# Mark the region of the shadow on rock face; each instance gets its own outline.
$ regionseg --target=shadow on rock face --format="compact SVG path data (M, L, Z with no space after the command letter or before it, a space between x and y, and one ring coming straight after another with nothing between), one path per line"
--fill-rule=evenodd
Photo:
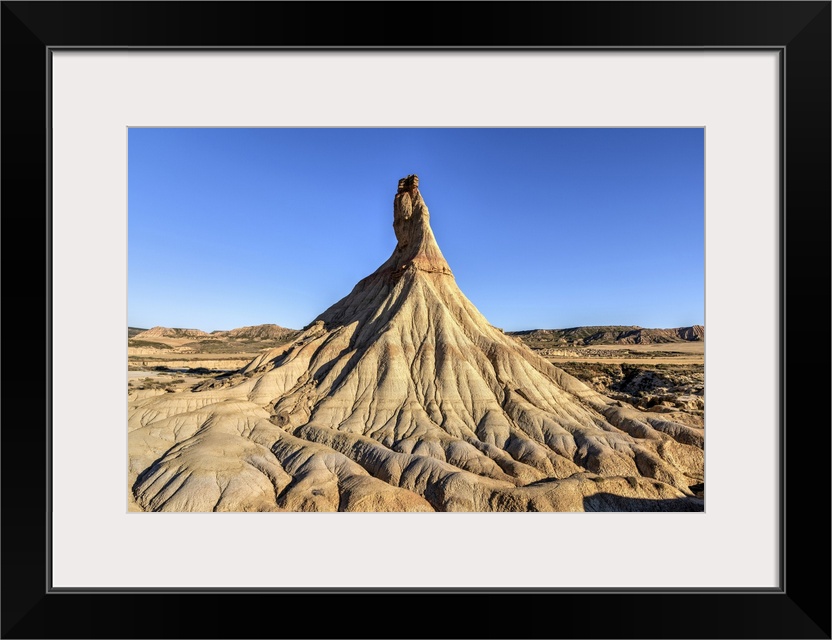
M386 262L284 345L263 352L235 374L200 385L191 392L130 400L129 451L135 503L144 510L199 511L704 511L704 502L693 497L691 485L704 479L704 429L677 423L658 413L644 412L599 393L491 325L458 286L429 226L430 215L413 174L401 180L393 205L393 225L398 244Z
M704 500L697 498L653 499L624 497L609 493L598 493L584 498L584 511L589 512L704 512Z

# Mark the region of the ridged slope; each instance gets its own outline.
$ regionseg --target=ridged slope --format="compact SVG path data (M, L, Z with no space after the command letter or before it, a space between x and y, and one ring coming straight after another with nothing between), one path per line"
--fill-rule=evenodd
M147 510L445 510L468 511L513 510L701 510L702 502L692 497L689 487L703 480L703 431L639 411L597 393L491 326L459 289L430 229L429 214L414 175L402 180L393 204L397 248L382 266L321 315L289 345L259 357L234 377L204 385L198 392L138 400L131 407L131 479L137 505Z
M168 338L198 338L209 337L209 334L201 330L195 329L170 328L158 326L136 334L134 338L138 340L163 337Z

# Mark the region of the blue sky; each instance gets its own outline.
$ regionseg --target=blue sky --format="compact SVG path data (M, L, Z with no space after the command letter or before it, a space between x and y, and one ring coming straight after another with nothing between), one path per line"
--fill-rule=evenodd
M647 129L419 129L138 129L128 130L128 324L133 327L169 326L213 330L268 323L299 329L352 290L356 282L376 269L393 252L392 203L399 177L417 173L437 240L463 292L493 325L509 330L617 324L664 328L704 323L704 129Z

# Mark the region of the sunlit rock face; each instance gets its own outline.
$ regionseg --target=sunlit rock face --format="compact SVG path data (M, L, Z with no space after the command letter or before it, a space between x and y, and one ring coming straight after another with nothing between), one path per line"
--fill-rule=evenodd
M699 511L704 505L689 488L703 481L704 430L665 420L660 413L641 411L600 394L538 356L514 338L491 326L460 290L430 228L430 214L420 191L417 175L400 179L393 203L393 223L397 244L390 258L308 326L289 345L261 355L235 374L202 384L193 391L134 399L129 406L129 501L134 510L163 511Z

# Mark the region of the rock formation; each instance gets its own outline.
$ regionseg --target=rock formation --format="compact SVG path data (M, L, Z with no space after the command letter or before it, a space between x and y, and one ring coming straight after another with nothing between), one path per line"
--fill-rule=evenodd
M196 339L210 337L209 334L201 330L195 329L171 328L158 326L136 334L134 338L138 340L157 338L161 337L168 338L192 338Z
M255 339L259 340L278 339L283 338L295 332L294 330L286 328L273 324L262 324L264 325L246 326L228 331L214 331L210 335L238 339Z
M428 211L415 175L400 180L394 200L393 226L398 244L388 260L287 344L264 354L236 373L204 383L191 392L160 395L131 401L129 415L130 491L133 509L169 511L489 511L702 510L703 504L689 488L702 482L704 430L666 420L661 414L644 412L599 394L489 324L458 287L431 231Z

